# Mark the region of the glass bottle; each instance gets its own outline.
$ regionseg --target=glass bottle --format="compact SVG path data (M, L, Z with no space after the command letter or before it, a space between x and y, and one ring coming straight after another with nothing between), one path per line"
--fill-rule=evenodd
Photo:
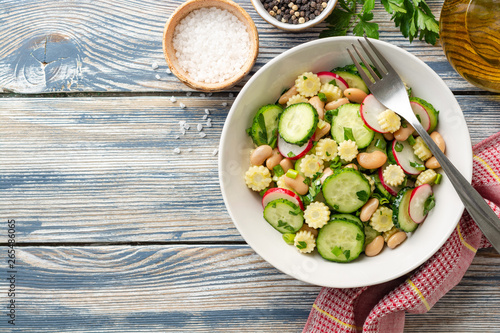
M440 35L443 48L448 60L457 72L469 82L480 88L495 92L500 92L500 0L445 0L442 9L440 19Z

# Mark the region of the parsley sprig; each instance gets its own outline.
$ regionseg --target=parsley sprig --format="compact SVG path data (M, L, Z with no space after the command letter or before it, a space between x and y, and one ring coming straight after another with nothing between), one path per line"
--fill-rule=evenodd
M435 44L439 34L439 25L435 17L431 11L425 0L379 0L387 12L392 15L391 19L400 30L403 36L408 38L411 43L415 38L423 40L430 44ZM379 39L378 24L372 21L374 17L372 11L375 6L375 0L338 0L338 4L332 13L326 20L328 24L327 28L320 33L320 38L335 36L345 36L352 27L353 35L360 36L365 34L369 37ZM356 8L358 4L362 5L361 9Z

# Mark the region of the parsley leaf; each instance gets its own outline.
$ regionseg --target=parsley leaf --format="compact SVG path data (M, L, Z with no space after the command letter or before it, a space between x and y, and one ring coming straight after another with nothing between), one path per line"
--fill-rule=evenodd
M392 15L391 19L400 30L403 36L409 39L410 42L417 38L433 45L435 44L439 35L439 24L425 0L380 0L380 2L388 13ZM375 6L375 0L339 0L338 4L334 10L326 20L328 24L327 28L320 33L319 38L338 36L345 36L351 28L354 35L361 36L365 34L369 37L374 38L379 38L379 27L377 23L371 22L375 16L372 12ZM362 4L361 9L357 8L357 4Z
M435 198L433 194L427 198L424 204L424 215L427 215L430 210L432 210L433 207L434 209L435 203Z
M307 243L304 241L299 241L297 245L295 246L300 249L305 249L307 247Z
M369 194L365 191L358 191L357 193L356 191L356 195L360 201L366 202L368 200L369 196Z

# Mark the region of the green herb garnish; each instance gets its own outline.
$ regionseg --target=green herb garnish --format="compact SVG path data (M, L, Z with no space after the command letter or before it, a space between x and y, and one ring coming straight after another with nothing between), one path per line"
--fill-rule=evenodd
M394 22L395 26L400 28L401 34L412 42L415 38L423 40L430 44L434 45L439 35L439 24L425 0L380 0L380 2L388 13L392 15L391 20ZM373 10L375 6L375 0L339 0L335 9L326 20L328 24L327 28L320 33L319 37L345 36L351 28L354 35L361 36L365 34L369 37L374 38L379 38L379 27L377 23L371 22L374 17ZM362 8L358 10L357 4L361 4Z

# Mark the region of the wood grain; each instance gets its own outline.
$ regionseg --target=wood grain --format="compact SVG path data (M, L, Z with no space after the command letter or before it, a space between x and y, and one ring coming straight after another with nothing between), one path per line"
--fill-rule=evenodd
M180 97L175 104L165 97L91 98L3 99L0 105L0 167L0 217L14 219L18 222L19 239L24 242L192 242L243 241L226 212L219 188L216 157L212 153L217 149L224 120L233 97L217 98L195 95ZM474 144L500 130L497 111L500 96L457 96L464 111ZM209 109L212 127L204 127L205 138L200 138L196 127L198 123L206 126L205 108ZM186 121L191 126L184 136L179 133L179 121ZM6 242L6 234L0 234L0 242ZM174 148L180 148L181 154L174 154ZM180 103L184 103L187 107L179 108Z
M162 32L167 19L182 0L163 1L145 0L104 1L84 0L76 2L63 2L52 0L31 1L25 0L4 0L0 9L0 22L3 32L0 36L0 92L33 93L107 91L185 91L190 90L172 75L165 72L167 68L162 51ZM397 45L419 57L438 73L453 90L477 90L460 77L448 63L441 48L416 41L411 44L403 37L381 5L377 2L374 21L380 24L381 39ZM260 52L256 63L250 74L232 90L237 92L251 75L271 59L292 47L316 39L326 23L303 32L293 33L282 31L265 22L256 12L249 1L237 0L239 4L250 14L258 29L260 41ZM427 1L433 11L439 17L442 1ZM154 62L160 66L156 71L151 68Z
M25 332L301 332L320 288L292 279L273 268L246 246L91 246L87 247L17 247L16 304L16 330ZM437 332L498 332L500 328L500 309L496 306L500 301L499 272L500 256L488 250L480 252L462 282L445 296L428 314L406 316L405 329L406 333ZM7 304L6 283L3 277L0 281L0 303ZM0 331L8 329L7 320L0 320ZM1 261L0 267L4 274L5 262Z

